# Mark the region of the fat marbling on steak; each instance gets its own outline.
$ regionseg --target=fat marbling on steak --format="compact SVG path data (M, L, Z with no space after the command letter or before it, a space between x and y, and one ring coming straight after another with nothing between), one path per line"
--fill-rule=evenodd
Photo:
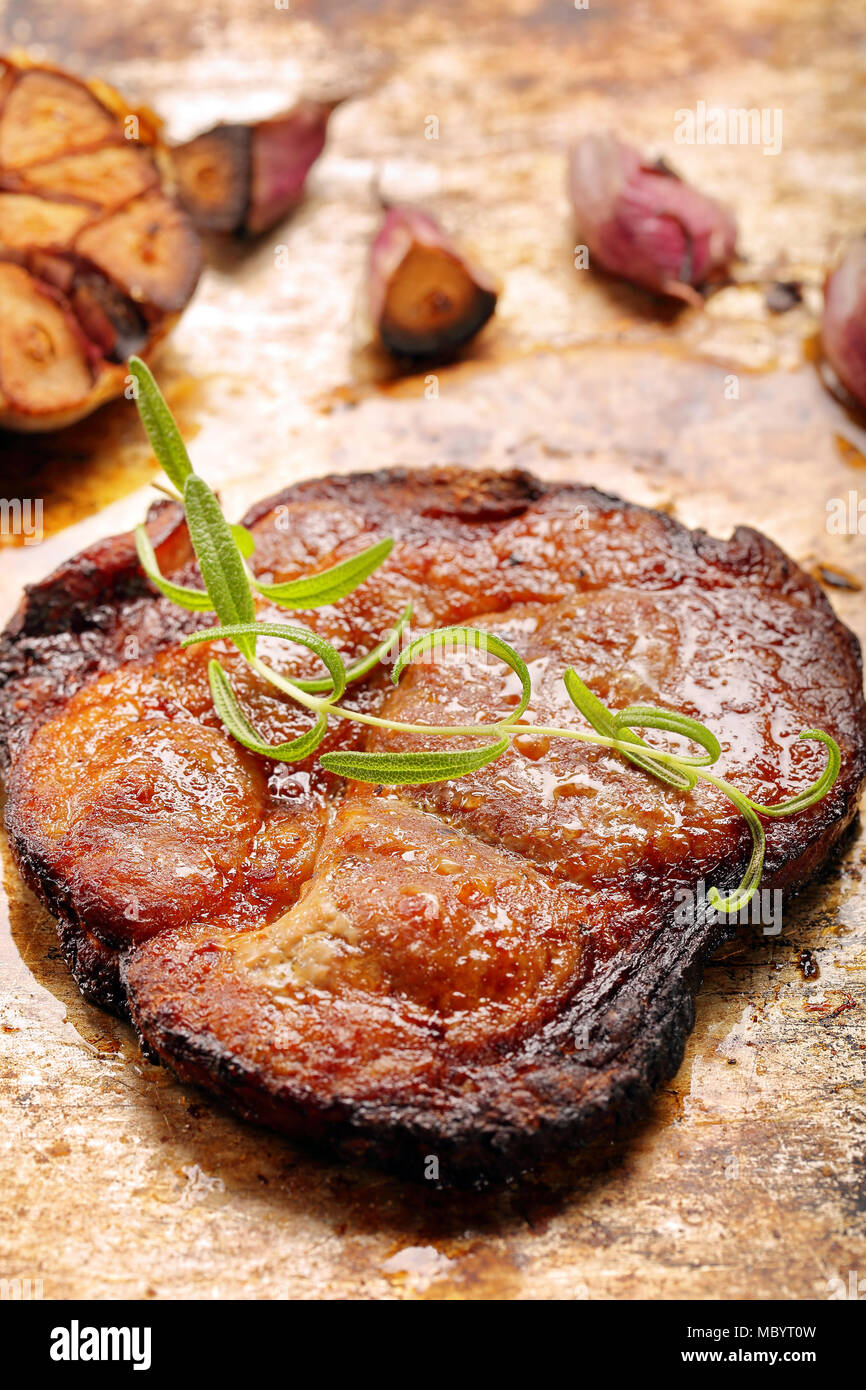
M428 787L384 789L343 782L311 760L272 764L233 743L215 717L206 675L208 657L218 653L255 724L274 743L306 729L310 716L261 682L224 643L179 649L180 637L211 619L175 608L148 585L128 534L91 547L27 593L0 646L0 740L6 772L8 832L19 868L56 918L63 950L84 995L132 1019L147 1050L247 1115L284 1132L421 1177L426 1155L437 1155L445 1181L500 1175L639 1113L680 1062L706 958L733 928L698 911L685 927L675 908L700 881L732 889L749 859L750 832L735 807L705 783L684 795L596 746L524 736L500 760L465 778ZM245 521L255 535L254 569L271 583L318 571L388 535L397 542L385 565L343 602L298 616L353 659L376 643L411 600L414 630L465 622L500 633L528 660L535 692L528 714L537 724L582 726L560 679L571 665L611 710L641 702L673 708L709 724L721 738L723 775L757 801L772 804L807 786L824 767L824 747L797 740L803 727L825 728L841 745L842 774L826 799L801 814L768 823L765 887L793 890L814 874L854 815L866 767L866 731L859 646L812 580L763 535L741 528L726 542L587 488L546 484L523 473L388 470L304 482L254 508ZM345 700L403 721L450 724L499 717L517 702L516 678L500 663L458 658L410 667L396 689L382 666ZM185 526L175 504L160 503L148 523L164 574L196 583ZM425 746L334 720L322 749ZM314 673L311 654L265 637L259 651L282 672Z

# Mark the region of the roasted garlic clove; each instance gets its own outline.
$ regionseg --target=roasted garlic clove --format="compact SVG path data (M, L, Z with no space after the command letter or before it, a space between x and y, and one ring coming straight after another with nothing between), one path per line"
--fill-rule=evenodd
M0 192L0 254L21 252L31 248L66 247L93 215L86 205L65 201L57 201L30 195Z
M259 234L274 225L301 200L308 172L324 147L328 121L336 103L303 101L288 113L254 124L222 124L171 150L178 198L202 231Z
M123 286L131 299L144 307L145 314L151 308L168 313L177 312L186 305L196 284L201 268L201 246L189 220L177 206L160 192L150 192L135 200L119 211L85 228L75 240L74 250L116 283Z
M693 188L664 164L646 164L639 152L610 134L586 135L570 152L569 189L579 231L593 259L609 272L644 287L694 303L701 303L697 288L724 276L735 254L736 225L722 205Z
M121 139L115 117L91 92L84 83L73 77L50 69L32 68L22 72L6 98L0 118L0 165L5 169L22 169L37 160L45 160L89 147L109 138Z
M150 151L131 144L106 146L98 150L63 156L56 160L42 162L21 174L21 185L24 190L56 198L74 198L86 204L107 210L120 206L159 183L159 176Z
M862 406L866 407L866 236L854 243L838 267L828 278L825 288L825 304L822 322L821 339L824 354L842 385Z
M454 354L478 332L494 313L498 296L494 281L482 270L468 263L430 215L414 207L394 206L387 210L383 224L373 243L370 256L369 293L369 316L384 346L395 355L418 360L442 360Z
M45 412L69 412L85 400L94 382L81 331L73 317L52 294L50 288L37 281L21 267L7 262L0 263L0 399L4 398L16 413L36 420Z
M235 232L243 229L250 198L252 129L242 125L220 125L171 150L171 158L178 199L199 230L209 232Z

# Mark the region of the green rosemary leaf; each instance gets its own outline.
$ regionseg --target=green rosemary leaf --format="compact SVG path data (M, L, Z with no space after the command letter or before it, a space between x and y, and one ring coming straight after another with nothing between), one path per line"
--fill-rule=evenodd
M629 706L617 713L614 719L614 736L619 737L621 729L653 728L673 733L697 743L705 749L705 756L677 754L677 763L695 766L706 766L715 763L721 754L721 747L717 738L707 727L687 716L660 708L647 706Z
M230 523L229 528L241 554L242 558L247 559L251 557L255 549L255 541L251 533L245 526L235 523Z
M574 705L596 731L606 737L613 737L614 717L594 694L579 678L573 668L568 668L562 677L568 694Z
M255 622L255 605L241 554L214 494L204 481L191 473L184 484L184 502L189 532L198 560L204 582L218 616L224 626ZM244 656L251 660L255 652L255 637L240 633L234 642Z
M707 898L709 905L717 911L730 915L735 914L748 904L758 887L763 871L766 843L764 830L748 798L725 782L721 788L746 820L752 835L752 854L745 874L738 888L723 898L715 887L710 889Z
M350 594L378 568L391 552L394 542L388 538L349 558L319 573L284 583L265 585L253 581L256 589L264 596L277 604L298 609L312 608L334 603Z
M273 622L262 621L241 623L202 629L184 638L180 644L184 648L201 643L225 638L239 644L237 638L272 636L304 646L315 653L322 661L329 673L324 685L331 693L330 697L332 701L338 700L345 691L347 674L342 658L331 644L307 628ZM303 689L302 682L289 679L292 684Z
M141 524L135 528L134 534L139 561L146 575L161 593L177 605L192 611L213 611L213 606L209 594L205 591L181 586L163 578L159 570L157 559L145 526Z
M173 416L148 367L139 357L131 356L128 362L128 369L136 383L135 402L154 454L162 469L180 493L183 491L186 479L192 471L188 454Z
M452 626L435 630L418 638L400 655L392 673L392 681L397 684L405 668L417 658L428 652L450 654L469 648L492 654L509 666L519 678L522 692L520 702L508 715L498 722L500 725L510 723L520 718L528 706L532 692L530 675L525 662L511 646L496 634L464 626Z
M650 744L625 725L617 731L615 718L580 679L572 668L568 668L564 674L563 679L569 697L593 728L604 737L617 738L618 742L637 744L649 751L645 754L631 753L620 747L619 751L632 763L664 783L679 790L690 790L696 785L697 777L686 768L679 769L653 758Z
M346 683L350 684L366 676L385 655L399 638L411 618L413 605L409 603L397 622L380 643L346 669L345 675ZM332 683L327 677L313 680L295 680L294 684L307 693L330 692Z
M299 761L309 756L320 744L327 730L327 716L323 712L309 731L283 743L272 745L263 740L241 709L227 674L216 660L210 660L208 669L210 686L215 708L224 726L234 739L252 752L277 761Z
M804 740L820 740L828 749L828 760L824 772L812 785L788 800L773 806L763 806L749 800L749 804L760 814L772 817L783 817L807 808L825 797L837 780L841 766L841 752L837 743L830 735L820 730L806 729L798 736Z
M347 778L379 785L422 785L459 777L479 769L502 755L510 744L506 737L481 747L462 751L388 753L338 752L323 754L319 760L326 769Z

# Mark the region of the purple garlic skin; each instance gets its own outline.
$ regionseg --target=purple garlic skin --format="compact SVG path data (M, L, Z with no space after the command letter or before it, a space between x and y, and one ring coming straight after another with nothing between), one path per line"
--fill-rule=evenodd
M699 192L666 168L645 163L638 151L608 133L584 136L570 152L569 190L579 229L592 257L607 271L646 288L698 304L702 302L696 288L725 275L736 252L736 224L721 204Z
M825 288L825 302L820 340L824 354L842 385L860 405L866 407L866 236L854 243L839 266L828 278Z
M304 100L289 113L258 124L254 129L252 145L252 174L249 206L246 222L247 229L252 235L268 229L300 202L308 173L324 148L328 122L336 104Z

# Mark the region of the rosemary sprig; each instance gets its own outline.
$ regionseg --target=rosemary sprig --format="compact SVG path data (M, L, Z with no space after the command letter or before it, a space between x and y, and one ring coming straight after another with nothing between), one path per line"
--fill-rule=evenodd
M799 738L823 742L828 754L825 770L812 785L776 806L762 806L708 769L720 758L721 746L713 732L694 719L673 711L638 704L612 714L570 668L562 676L569 698L594 732L522 723L533 693L529 671L521 656L500 636L466 626L445 627L418 637L400 654L391 674L396 686L406 668L429 654L455 648L481 650L503 661L517 676L522 690L518 704L498 721L453 726L415 724L364 713L340 703L348 684L366 676L395 646L411 617L409 605L384 640L348 668L334 647L307 627L255 619L255 593L280 606L307 609L337 602L361 585L389 555L394 542L387 538L318 574L274 585L260 585L246 564L254 549L254 539L244 527L228 524L212 491L194 472L175 421L149 370L140 359L132 358L128 367L136 382L136 402L155 456L177 491L177 500L182 503L205 589L188 588L163 578L145 527L135 530L139 559L146 576L169 601L191 610L217 613L218 624L185 637L183 647L220 640L230 641L262 679L316 716L306 733L274 746L263 739L243 710L224 667L215 658L209 662L209 682L216 712L232 737L249 750L275 761L299 761L319 749L332 717L388 732L476 740L470 748L400 752L337 751L321 754L320 765L340 776L380 785L421 785L461 777L499 758L519 735L569 739L612 750L674 790L690 792L701 779L725 795L743 816L752 836L752 855L740 885L724 897L713 887L707 896L711 908L732 915L747 905L761 882L766 844L761 818L794 815L821 800L834 785L841 767L841 750L828 732L805 728ZM322 678L288 679L271 668L255 654L258 637L274 637L305 647L318 657L328 673ZM656 729L696 743L701 753L672 752L652 746L637 730Z

